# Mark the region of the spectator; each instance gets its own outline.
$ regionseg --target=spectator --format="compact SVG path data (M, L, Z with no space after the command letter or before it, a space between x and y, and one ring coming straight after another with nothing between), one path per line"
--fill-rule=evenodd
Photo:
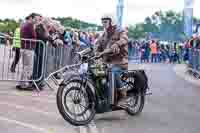
M149 45L150 44L146 43L144 45L144 62L150 63L149 62L150 50Z
M157 45L155 41L153 39L150 45L151 53L151 61L152 63L157 62Z
M31 79L33 62L33 51L32 51L35 47L36 44L34 40L36 39L36 34L34 28L34 22L35 14L33 13L26 17L26 22L19 28L21 28L20 33L21 31L21 38L26 39L32 39L30 40L22 40L21 43L21 51L20 51L22 59L23 68L23 72L21 76L21 80L29 80ZM21 89L29 90L30 84L27 82L19 82L16 88Z
M143 43L140 50L141 54L141 63L143 63L145 59L145 45Z
M72 40L70 36L70 29L65 29L65 32L63 40L64 40L64 44L68 45L68 46L72 44Z
M200 49L200 36L198 36L198 38L196 40L196 48L199 49Z
M160 47L160 61L163 62L165 61L165 54L164 45L161 44Z
M161 47L159 45L157 48L157 61L160 63L162 60L162 56L161 53L162 55L161 51Z
M18 64L20 57L20 50L21 44L20 31L20 27L16 28L14 35L13 44L13 49L15 52L15 56L12 64L10 70L11 72L15 72L16 65Z
M175 54L174 55L174 62L178 62L180 65L180 55L179 57L180 53L179 45L175 42L174 45Z
M133 49L132 44L132 40L130 40L128 41L128 45L129 49L128 47L128 54L130 58L132 55Z
M42 41L38 41L34 50L35 54L34 59L33 74L33 78L34 80L38 80L41 76L42 78L38 81L36 82L40 90L42 90L42 88L44 85L43 81L44 79L44 75L42 75L42 71L44 70L44 65L43 67L44 62L43 59L45 55L44 54L44 49L46 44L49 39L50 25L50 19L46 18L43 18L41 15L37 14L34 21L35 21L36 25L35 24L36 37L37 35L37 40L41 40Z

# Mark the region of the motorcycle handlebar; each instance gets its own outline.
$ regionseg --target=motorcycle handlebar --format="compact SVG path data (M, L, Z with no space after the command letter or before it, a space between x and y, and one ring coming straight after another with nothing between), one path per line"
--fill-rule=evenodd
M89 47L91 48L87 48L82 51L78 52L75 52L81 56L86 55L94 50L92 49L94 48Z
M108 49L106 50L105 50L98 55L96 56L91 57L90 60L95 60L99 59L103 57L103 55L108 54L112 54L112 50Z
M87 61L91 60L95 60L99 59L103 57L103 55L108 54L112 54L112 50L110 49L106 49L98 55L97 56L93 56L91 57L87 56L88 54L94 51L95 50L91 47L88 48L85 49L85 50L75 53L77 54L81 57L79 58L86 60L84 61L88 60Z

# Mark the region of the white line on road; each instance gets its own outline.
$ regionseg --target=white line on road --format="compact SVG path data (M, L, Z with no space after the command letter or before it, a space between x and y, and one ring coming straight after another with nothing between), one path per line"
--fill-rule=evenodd
M88 133L88 127L86 126L80 126L79 129L79 133Z
M40 102L44 102L52 104L55 104L56 102L56 97L55 100L42 99L42 97L32 97L25 95L24 96L22 92L22 94L18 93L5 93L7 92L3 93L2 94L8 94L10 96L22 96L24 97L23 98L27 98L30 99L31 97L31 100ZM22 97L19 97L21 98L22 98ZM1 94L1 91L0 93Z
M49 131L43 128L35 126L35 125L30 124L15 120L11 119L10 119L3 117L0 116L0 120L3 121L5 121L9 123L14 123L21 126L32 129L38 132L38 131L44 133L49 133Z
M13 104L6 102L0 102L1 105L5 105L16 108L17 109L25 110L33 112L40 113L47 116L52 116L58 118L59 118L58 115L58 114L51 112L53 113L49 112L40 110L36 108L29 107L25 106L27 107L20 105Z
M91 123L86 126L81 126L79 127L80 133L101 133L97 130L99 129L97 128L95 123L94 122L93 120ZM90 132L87 132L88 131Z
M173 71L177 74L176 75L185 80L189 82L198 86L200 86L200 84L199 80L194 79L193 77L186 73L187 72L187 68L186 65L177 65L173 67Z
M21 95L35 97L41 97L42 95L42 97L55 99L56 98L56 94L54 92L53 96L52 94L47 94L49 93L45 94L45 92L38 92L40 93L36 92L26 92L20 91L22 92L16 91L0 91L0 94L8 94Z
M98 128L97 128L95 123L94 122L93 120L90 125L89 123L89 128L91 133L99 133Z
M35 108L31 107L27 107L26 105L26 107L22 105L9 103L10 102L0 102L0 105L5 105L16 108L17 109L25 110L38 113L48 116L55 117L55 118L59 118L58 115L58 114L51 112L53 113L45 111ZM79 129L79 133L88 133L89 130L89 133L99 133L99 132L94 122L92 122L87 126L80 126ZM12 93L13 95L17 95L17 96L21 94ZM32 97L32 100L36 100L35 98L33 99ZM0 119L1 121L1 117Z
M55 118L59 118L58 115L59 114L43 111L36 108L32 108L25 106L27 107L20 105L13 104L6 102L0 102L0 105L5 105L16 108L17 109L25 110L38 113L48 116L55 117ZM89 133L99 133L99 132L93 120L89 125L85 126L80 126L79 129L79 133L88 133L89 130Z

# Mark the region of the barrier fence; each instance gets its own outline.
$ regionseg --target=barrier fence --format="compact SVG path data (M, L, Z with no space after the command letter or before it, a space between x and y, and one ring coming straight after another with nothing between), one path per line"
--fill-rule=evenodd
M141 55L139 48L140 47L133 47L129 46L128 49L128 56L129 62L140 63L140 59Z
M132 63L180 63L178 64L183 63L188 59L185 59L186 51L186 49L181 49L177 52L173 49L172 48L168 49L159 49L156 54L152 55L150 49L134 47L130 47L129 45L129 62Z
M78 59L75 53L76 52L81 50L71 45L64 45L54 46L49 43L44 44L46 43L42 42L44 41L27 39L10 38L1 37L0 35L0 81L11 81L24 82L22 83L29 82L33 82L37 89L39 90L37 84L41 83L44 79L49 78L49 74L50 75L54 78L60 75L56 75L58 70L60 70L66 66L78 63ZM16 43L21 44L21 46L15 46Z
M0 37L0 62L1 60L0 67L0 80L3 81L37 81L41 79L44 72L44 64L40 64L41 60L44 60L45 56L43 53L45 53L45 44L41 41L37 40L25 39L9 38L9 39L2 37ZM18 43L22 45L20 46L15 46L11 45L14 43ZM40 55L40 59L36 58L38 54ZM38 69L41 68L40 74L38 73ZM37 75L33 75L36 74L37 72ZM35 65L38 64L37 66Z
M189 68L196 72L200 74L200 50L198 49L190 49L189 52Z

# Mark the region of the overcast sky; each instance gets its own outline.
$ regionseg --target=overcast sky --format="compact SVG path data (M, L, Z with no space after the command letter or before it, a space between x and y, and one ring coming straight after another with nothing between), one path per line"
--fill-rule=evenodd
M100 24L100 18L103 13L110 12L115 12L116 8L117 0L0 0L0 18L23 18L32 12L37 12L45 16L52 17L59 17L57 16L66 17L70 16L75 18L89 22ZM138 22L142 22L146 16L152 15L156 11L161 10L165 11L171 9L175 11L180 12L183 10L184 0L129 0L124 0L125 2L123 25L133 24ZM200 18L200 0L196 0L194 4L194 16Z

